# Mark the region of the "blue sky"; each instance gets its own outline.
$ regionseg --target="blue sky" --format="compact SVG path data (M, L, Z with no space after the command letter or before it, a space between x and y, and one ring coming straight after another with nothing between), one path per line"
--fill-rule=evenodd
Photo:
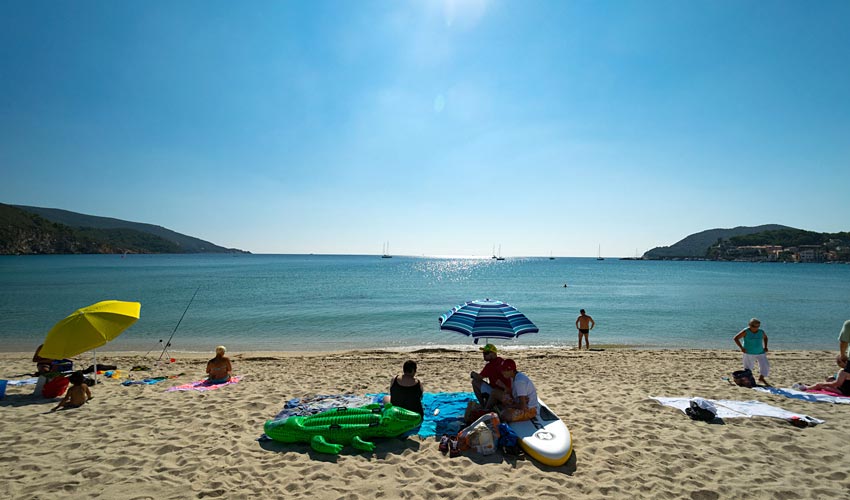
M724 1L307 1L52 2L0 0L0 202L52 207L155 224L221 244L261 253L377 253L388 240L393 254L484 255L500 244L504 255L591 255L629 256L709 228L776 223L823 232L850 230L847 205L850 168L850 5L844 1L796 2Z

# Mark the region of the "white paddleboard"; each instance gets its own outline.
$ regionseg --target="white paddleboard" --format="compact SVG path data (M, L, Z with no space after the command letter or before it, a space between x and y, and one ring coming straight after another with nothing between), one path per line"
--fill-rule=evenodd
M527 454L536 460L546 465L559 466L565 463L570 457L572 450L571 435L565 423L556 415L538 398L539 407L537 416L532 420L507 423L519 436L521 446Z

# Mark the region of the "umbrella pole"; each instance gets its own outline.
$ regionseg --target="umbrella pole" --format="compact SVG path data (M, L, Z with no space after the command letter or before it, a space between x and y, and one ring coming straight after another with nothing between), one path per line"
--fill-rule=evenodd
M93 365L94 371L93 369L94 377L94 385L98 384L97 383L97 374L98 368L96 360L96 350L93 350Z

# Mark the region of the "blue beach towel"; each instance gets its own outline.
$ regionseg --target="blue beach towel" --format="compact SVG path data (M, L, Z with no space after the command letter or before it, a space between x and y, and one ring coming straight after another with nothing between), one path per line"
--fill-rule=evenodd
M166 377L161 378L148 378L140 380L126 380L121 383L122 386L139 385L150 385L158 383L169 379Z
M471 401L477 401L474 392L445 392L433 393L425 392L423 396L424 419L418 431L413 432L424 438L445 434L457 434L463 426L463 419L467 405ZM375 401L381 401L386 393L375 394ZM439 410L438 414L434 415L435 410Z

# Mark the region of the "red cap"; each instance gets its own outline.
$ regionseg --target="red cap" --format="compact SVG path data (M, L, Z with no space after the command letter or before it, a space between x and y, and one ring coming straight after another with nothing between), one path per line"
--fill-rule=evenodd
M501 365L501 370L504 371L516 371L516 364L514 360L510 359L504 359Z

